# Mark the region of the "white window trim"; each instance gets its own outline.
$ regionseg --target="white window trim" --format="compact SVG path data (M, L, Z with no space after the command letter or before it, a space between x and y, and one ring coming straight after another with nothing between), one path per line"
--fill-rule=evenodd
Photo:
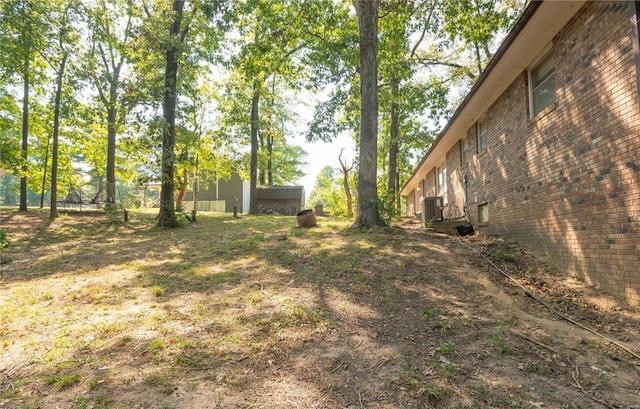
M476 152L479 154L486 151L488 147L488 122L487 118L482 118L476 122ZM481 138L481 134L480 130L481 124L484 124L485 128L486 140L484 148L482 148L480 142Z
M483 226L489 224L489 207L487 201L483 203L479 204L477 208L478 212L478 224ZM482 210L486 208L486 220L481 220Z
M448 178L446 164L446 160L439 164L441 165L436 167L436 192L437 196L443 197L444 205L448 204ZM440 178L441 174L443 177L443 184L440 183ZM441 171L444 170L444 172Z
M544 49L536 58L527 70L528 88L529 110L529 118L532 119L538 114L534 114L533 87L533 72L540 66L542 62L548 58L553 58L552 49L552 44L548 44ZM554 61L553 68L554 66L554 76L555 74L556 66ZM540 112L541 112L545 109L543 108Z

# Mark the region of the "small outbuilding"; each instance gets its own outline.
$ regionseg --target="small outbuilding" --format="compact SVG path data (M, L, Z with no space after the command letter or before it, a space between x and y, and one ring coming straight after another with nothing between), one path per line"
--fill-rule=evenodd
M249 184L237 173L233 173L230 177L209 181L203 180L200 184L200 188L197 195L199 211L206 211L225 212L229 213L234 212L234 207L237 212L246 213L249 207ZM192 188L186 192L184 205L186 210L190 212L193 208L194 198L194 193Z
M304 208L305 200L305 192L303 186L265 186L257 188L256 196L258 213L269 214L295 215Z

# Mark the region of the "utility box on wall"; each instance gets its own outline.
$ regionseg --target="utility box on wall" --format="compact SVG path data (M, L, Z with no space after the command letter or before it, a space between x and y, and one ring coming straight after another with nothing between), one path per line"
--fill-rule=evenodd
M443 197L422 197L423 203L422 219L424 223L435 221L443 221Z

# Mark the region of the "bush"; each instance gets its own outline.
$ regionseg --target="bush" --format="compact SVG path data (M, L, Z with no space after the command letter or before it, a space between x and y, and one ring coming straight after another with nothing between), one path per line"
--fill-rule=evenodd
M3 249L9 246L9 242L7 238L7 234L5 230L0 230L0 249Z

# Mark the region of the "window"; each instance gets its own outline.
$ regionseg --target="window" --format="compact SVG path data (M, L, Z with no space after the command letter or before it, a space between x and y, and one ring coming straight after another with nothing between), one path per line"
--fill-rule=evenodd
M530 104L531 116L532 118L555 100L555 78L554 63L551 52L542 59L534 69L529 72L529 84Z
M489 213L488 204L484 203L486 204L479 205L478 208L478 223L481 224L487 224L489 221Z
M447 199L447 171L444 163L441 166L437 168L437 195L443 197L443 204L447 204L448 200Z
M468 162L469 158L469 139L467 135L464 135L466 136L462 138L460 142L461 156L461 164L462 166L466 166Z
M487 148L487 138L488 140L487 133L487 124L486 119L485 121L481 121L477 123L477 141L478 153L480 153L486 150Z

